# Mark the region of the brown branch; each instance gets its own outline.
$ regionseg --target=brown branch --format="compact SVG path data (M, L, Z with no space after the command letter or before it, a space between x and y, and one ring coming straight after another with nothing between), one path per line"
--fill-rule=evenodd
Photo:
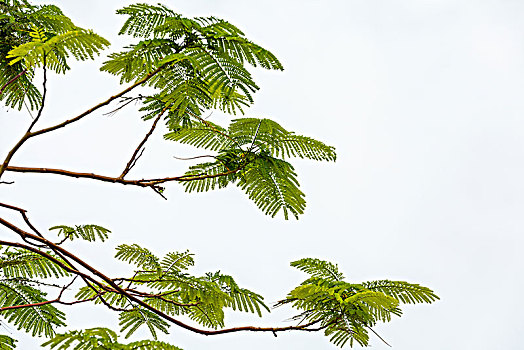
M79 271L65 264L61 261L51 255L40 250L34 247L20 243L0 240L0 246L4 245L6 246L10 246L24 249L40 255L56 264L66 271L68 272L91 280L102 288L105 288L105 286L94 279L90 276ZM6 221L0 218L0 222L2 223Z
M41 116L45 104L47 92L47 77L46 60L46 56L44 53L43 58L43 90L42 101L36 117L34 118L27 131L26 134L30 133L32 128L37 122Z
M69 266L64 264L55 258L45 253L40 254L40 251L31 247L24 246L23 249L28 249L47 258L51 260L67 271L81 277L85 284L92 289L95 293L99 293L90 281L91 281L106 291L107 287L92 278L88 275L80 273L76 267L62 254L51 246L49 247L45 245L37 244L30 242L25 234L26 232L0 218L0 220L5 221L2 224L20 235L25 242L34 246L47 248L52 250L66 262ZM30 222L26 214L27 210L0 202L0 206L14 210L19 211L28 225L40 238L45 239L35 227ZM60 245L59 243L54 246Z
M392 347L389 343L384 340L377 332L370 327L369 326L365 326L370 330L383 342L387 345L387 346Z
M35 136L55 130L66 126L81 119L102 107L108 105L114 100L118 98L131 91L138 86L143 84L163 69L165 65L162 65L141 79L119 93L110 97L106 100L89 109L77 116L73 118L56 125L36 131L31 133L31 137Z
M26 210L15 206L3 203L0 203L0 207L2 207L13 210L18 211L18 212L23 213L27 212Z
M75 117L50 127L31 132L30 130L35 122L33 121L30 128L10 151L4 161L0 166L0 179L14 155L23 144L30 138L62 128L81 119L102 107L109 104L114 100L120 97L146 82L163 69L165 65L162 65L152 72L119 93L110 97L106 100L98 104Z
M140 181L145 184L158 184L173 181L185 182L190 181L200 180L214 178L229 175L238 172L243 168L238 168L221 173L213 174L183 175L184 176L159 178L155 179L141 180Z
M157 124L161 117L165 112L168 108L169 107L165 107L157 117L154 121L152 127L139 144L135 150L131 158L127 164L119 178L123 179L132 168L133 167L140 156L139 155L137 159L137 156L139 152L147 141L148 139L154 131L157 125Z
M101 181L103 182L118 183L125 185L133 185L141 187L151 187L162 183L174 181L182 182L200 180L224 176L238 172L240 168L217 174L207 175L209 174L190 175L186 175L170 177L148 179L132 180L128 180L115 177L100 175L92 173L86 173L70 171L61 169L47 168L21 167L15 166L7 166L5 171L27 173L41 173L54 174L77 178L86 178Z
M58 302L58 299L52 299L54 300L50 300L36 303L29 304L25 304L8 306L0 308L0 312L3 311L15 309L25 308L32 307L36 307L54 303Z
M16 305L0 308L0 312L3 311L7 310L24 308L31 307L35 307L56 303L64 305L73 305L86 302L92 301L99 297L97 294L96 296L85 299L68 302L63 301L58 298L51 300L46 301L37 303L29 304Z
M27 216L26 211L22 211L21 214L23 218L26 223L31 229L36 234L41 237L43 238L43 236L32 224Z
M142 187L148 187L148 185L144 184L139 180L131 180L119 179L118 177L114 177L99 175L92 173L87 173L77 172L59 169L47 168L18 167L14 166L7 166L5 171L28 173L41 173L54 174L77 178L87 178L101 181L105 182L118 183L126 185L134 185Z
M47 258L66 270L93 282L105 290L120 294L129 300L167 320L185 329L198 334L209 335L216 335L243 331L262 332L271 332L273 333L293 330L302 331L317 331L326 327L328 325L318 328L313 329L307 328L319 322L319 320L300 326L276 327L255 327L251 326L230 328L218 330L205 330L194 327L182 322L175 318L153 307L142 300L138 297L131 294L119 286L111 279L79 258L63 248L43 238L25 231L0 218L0 223L21 236L29 237L46 245L66 256L80 265L88 271L108 284L112 288L108 290L103 284L92 277L68 266L52 256L33 247L14 242L0 241L0 245L12 246L22 248L34 252ZM108 307L112 308L112 306L107 304L101 297L101 299Z

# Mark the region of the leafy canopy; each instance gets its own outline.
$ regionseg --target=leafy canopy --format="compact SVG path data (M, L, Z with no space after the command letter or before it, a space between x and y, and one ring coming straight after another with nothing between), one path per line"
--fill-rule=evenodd
M369 345L368 333L379 321L386 322L401 314L400 303L430 303L438 299L431 289L407 282L383 280L359 283L346 282L336 264L308 257L290 264L311 276L293 290L276 306L290 306L299 312L293 319L301 322L296 326L267 328L245 327L225 329L225 309L262 315L270 310L261 295L240 286L231 276L218 271L197 275L190 273L194 260L192 253L176 251L160 256L137 244L122 244L117 247L115 258L131 267L127 277L110 278L61 246L76 240L106 242L111 231L98 225L55 226L50 228L50 234L56 234L57 243L46 239L30 224L36 235L16 231L27 245L16 242L4 242L0 252L0 316L20 330L49 338L43 345L57 350L120 349L180 349L157 339L159 333L168 333L172 323L203 335L242 331L255 331L322 330L336 346ZM197 158L208 157L210 161L193 165L180 177L132 181L126 183L154 188L160 194L159 185L176 178L188 192L203 192L235 184L266 214L273 216L282 211L285 217L303 215L306 202L290 158L300 158L321 161L336 161L334 148L312 138L296 134L270 119L246 117L233 119L226 128L204 118L204 113L215 110L234 115L241 114L254 102L254 93L259 89L247 67L282 70L282 65L271 52L250 41L240 29L227 21L213 17L186 18L163 5L135 4L118 10L126 19L119 33L136 41L119 52L109 54L100 70L119 77L122 84L132 84L119 97L139 86L147 88L136 97L124 97L122 108L130 101L139 101L143 120L155 119L151 132L162 117L168 130L164 140L193 146L211 153ZM109 42L92 31L77 26L55 5L34 6L25 0L1 0L0 6L0 99L11 109L40 110L24 137L2 165L3 172L11 157L27 138L62 127L113 101L115 97L62 124L36 132L31 131L41 114L45 99L47 70L63 73L70 69L69 60L90 61L109 46ZM104 305L118 314L120 331L127 339L139 329L146 328L154 339L120 343L116 332L102 327L56 334L56 330L66 325L66 315L59 307L87 302ZM16 340L0 334L0 349L15 349ZM124 182L124 177L138 159L135 154L120 177L113 178L113 182ZM32 83L40 70L44 73L43 93ZM192 325L184 324L179 318L188 319Z
M117 13L128 17L118 34L132 36L137 42L116 53L109 54L101 70L120 77L121 84L146 80L144 84L153 88L154 93L137 97L145 120L163 117L169 130L164 139L187 144L215 152L213 161L193 165L181 180L188 192L200 192L224 187L233 182L265 213L274 216L281 211L287 220L290 214L296 218L303 213L306 205L304 193L300 190L297 175L288 158L296 157L322 161L335 161L336 156L334 148L312 138L295 134L269 119L245 118L236 119L225 129L203 118L204 112L214 109L231 114L244 113L244 109L253 103L253 94L259 89L246 66L277 70L283 70L282 65L272 53L247 39L242 31L227 21L213 17L186 18L162 5L136 4L119 9ZM67 61L70 56L78 60L91 59L110 43L91 31L77 27L55 6L48 5L35 7L22 2L18 9L13 4L3 20L5 24L18 18L24 18L20 25L8 26L2 36L17 38L9 45L5 45L1 68L12 72L6 75L5 88L0 97L8 102L16 102L19 109L26 98L34 109L40 105L40 93L32 84L30 90L19 85L32 83L35 69L40 67L62 73L69 69Z

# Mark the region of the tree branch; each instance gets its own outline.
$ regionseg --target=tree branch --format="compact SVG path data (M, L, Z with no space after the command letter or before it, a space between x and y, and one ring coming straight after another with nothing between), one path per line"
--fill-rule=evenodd
M157 124L161 117L165 112L168 108L169 107L165 107L157 117L154 121L152 126L150 130L139 144L135 150L131 158L128 162L122 173L118 178L123 179L136 163L136 161L140 157L139 152L147 141L154 131L157 125Z
M86 178L104 182L117 183L125 185L132 185L142 187L152 187L158 184L175 181L182 182L199 180L224 176L238 172L240 168L217 174L207 175L209 174L191 175L186 175L170 177L148 179L132 180L128 180L117 177L105 176L92 173L86 173L70 171L61 169L47 168L22 167L14 166L7 166L5 171L27 173L35 173L54 174L77 178Z
M75 117L50 127L31 132L31 129L38 117L34 120L29 129L12 149L8 154L4 161L0 166L0 179L14 155L23 144L30 138L62 128L81 119L118 98L129 92L138 86L148 81L152 77L162 70L166 65L162 65L141 79L119 93L110 97L106 100L98 104Z
M317 331L329 326L327 325L317 328L308 328L321 321L320 320L314 321L304 325L281 327L256 327L250 326L229 328L217 330L206 330L197 328L187 324L153 307L138 297L125 290L104 274L65 249L39 236L31 234L0 218L0 224L8 228L22 237L26 237L47 245L54 251L58 252L66 256L80 265L92 274L98 277L110 286L109 288L94 278L86 274L72 268L66 265L54 257L33 247L16 242L0 241L0 245L17 247L31 251L44 257L52 261L67 271L79 276L96 284L104 290L122 295L132 302L185 329L198 334L209 335L214 335L245 331L256 332L271 332L275 334L279 332L296 330L297 331ZM101 298L102 302L112 309L113 307L106 302Z
M119 93L110 97L106 100L100 103L89 109L77 116L71 119L65 121L61 123L47 128L36 131L31 133L31 137L35 136L55 130L64 127L81 119L102 107L107 105L116 99L131 91L138 86L143 84L163 69L166 65L162 65L141 79Z
M44 53L43 58L43 90L42 101L36 117L34 118L27 131L26 134L30 133L32 128L37 122L41 116L42 112L44 108L47 92L47 77L46 60L46 56Z

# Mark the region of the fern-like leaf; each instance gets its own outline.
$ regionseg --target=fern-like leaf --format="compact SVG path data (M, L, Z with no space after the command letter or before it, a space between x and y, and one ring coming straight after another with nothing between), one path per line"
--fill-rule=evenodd
M109 46L109 42L100 36L89 30L85 30L80 28L47 38L42 29L34 27L31 33L32 41L18 46L9 51L7 58L11 60L9 64L12 65L23 60L25 66L30 68L43 66L45 62L46 67L59 73L63 73L70 68L67 63L67 57L72 56L77 60L81 60L94 59L94 56L99 54L105 47Z
M191 127L181 128L175 131L165 134L164 137L166 140L170 140L194 146L195 147L207 149L213 151L217 151L234 146L234 140L228 135L228 131L218 125L209 122L205 122Z
M33 337L43 335L47 337L54 335L54 327L64 326L65 314L49 304L44 305L4 310L1 315L10 323L14 324L19 330L24 330L31 333ZM15 279L5 279L0 281L0 308L12 306L25 305L40 303L46 301L44 293Z
M182 350L173 345L161 341L141 340L125 344L118 342L118 337L115 332L107 328L92 328L79 331L72 331L62 334L58 334L48 341L41 345L44 347L50 347L51 349L64 350L73 348L75 350L132 350Z
M195 165L190 167L188 171L184 175L183 184L186 192L204 192L218 188L225 188L230 183L237 179L237 175L233 172L239 169L237 168L227 168L223 162L219 161L215 162L208 162Z
M174 271L178 272L189 269L187 268L194 265L193 253L192 255L188 250L184 252L171 252L167 254L160 262L164 274L171 273Z
M168 333L169 324L157 315L150 311L146 309L140 308L136 308L132 310L120 313L120 320L119 324L121 327L121 332L127 331L125 337L128 338L140 327L146 324L148 328L155 341L157 338L157 330L159 330L166 334Z
M300 191L298 181L293 167L288 162L267 156L261 155L256 158L254 162L249 164L243 172L237 185L246 192L248 196L264 213L273 217L282 209L286 220L290 213L296 218L304 212L306 202L304 198L304 193Z
M117 10L117 14L120 14L129 16L119 32L120 35L127 34L136 37L148 38L150 35L156 27L162 25L166 19L178 15L162 4L154 5L138 3Z
M399 303L432 302L439 298L428 288L406 282L382 280L355 284L348 283L343 280L343 276L338 270L337 266L329 262L316 259L306 258L291 263L291 265L307 273L311 276L288 294L287 298L277 303L276 306L289 304L302 312L293 319L308 322L315 322L323 326L325 335L330 337L330 341L341 347L347 343L351 346L358 344L362 346L369 346L369 341L368 331L380 321L385 322L390 321L393 315L401 316L402 312L399 307Z
M147 249L135 244L130 245L122 244L116 248L117 252L115 256L119 260L127 262L134 265L139 268L143 268L156 270L160 270L161 266L159 262L159 258L152 253Z
M432 303L440 298L429 288L421 286L418 284L414 284L402 281L378 280L377 281L363 282L362 286L370 290L380 292L392 297L401 302L406 304L425 303Z
M135 350L183 350L180 348L175 346L161 341L141 340L142 341L138 341L127 344L127 347L124 349Z
M16 344L17 340L5 335L0 335L0 349L7 350L12 350L16 348Z
M108 235L111 231L103 227L96 225L89 224L91 225L79 225L72 227L64 225L54 226L49 229L50 231L54 230L58 230L57 236L64 236L64 239L67 240L81 239L89 242L93 242L99 239L103 242L108 239Z
M330 262L312 258L304 258L290 263L290 265L300 270L309 274L313 277L327 279L325 280L338 281L343 280L344 278L343 274L339 272L337 265Z
M56 278L69 276L69 273L55 263L45 258L39 254L21 249L12 251L6 250L0 256L0 268L3 275L7 278L22 278L26 279L41 278ZM61 260L60 258L55 256L56 259Z
M105 328L92 328L81 331L70 331L66 333L55 335L53 338L42 344L42 348L48 346L52 349L63 350L71 348L75 344L74 350L87 350L110 349L121 349L116 342L117 338L117 334L112 330Z

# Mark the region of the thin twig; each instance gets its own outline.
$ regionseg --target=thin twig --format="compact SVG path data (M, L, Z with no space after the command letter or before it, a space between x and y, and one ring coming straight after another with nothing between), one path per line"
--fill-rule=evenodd
M129 92L138 86L142 85L159 72L166 66L162 65L141 79L119 93L110 97L104 101L98 104L75 117L53 126L32 132L28 131L22 137L8 153L8 155L0 166L0 179L5 171L14 155L23 144L29 139L36 136L56 130L78 121L100 108L109 104L113 101ZM35 121L30 125L34 125Z
M259 130L262 122L262 120L260 120L256 130L255 134L253 138L252 143L249 149L249 151L253 151L252 150L255 144L256 139L258 135Z
M198 156L185 158L174 156L172 157L178 160L192 160L202 158L215 158L216 160L216 156L210 155L200 155L202 156Z
M151 188L159 195L164 199L167 200L167 196L166 198L163 194L163 187L162 190L158 188L160 186L152 186Z
M165 107L159 114L156 119L155 119L151 128L139 144L135 150L131 158L128 162L122 173L119 177L119 178L123 179L136 163L136 161L141 155L137 157L137 155L149 138L155 129L159 120L168 108L169 107Z
M143 97L144 96L140 95L137 97L121 97L122 101L119 102L122 104L122 105L109 112L102 114L104 115L113 116L117 112L132 102L136 100L142 99Z
M116 99L122 96L131 91L135 88L143 84L163 69L166 65L162 65L150 73L140 80L136 82L127 88L113 96L89 109L77 116L71 119L67 120L63 122L47 128L36 131L31 133L31 137L35 136L55 130L64 127L81 119L102 107L107 105Z
M43 58L43 90L42 101L36 117L35 117L27 130L26 134L29 134L34 125L35 125L41 116L42 112L44 108L47 92L47 77L46 60L46 56L44 53Z
M129 168L130 170L135 166L137 162L142 156L146 148L144 147L143 147L140 152L134 160L132 164L131 164Z
M44 237L32 224L29 219L26 211L21 211L21 214L23 218L26 223L31 229L36 234L41 237L44 238Z
M241 168L230 170L226 172L215 174L186 175L170 177L148 179L134 180L128 180L115 177L100 175L92 173L84 173L65 170L61 169L47 168L20 167L14 166L9 166L5 169L12 172L33 173L39 173L54 174L77 178L86 178L104 182L117 183L125 185L133 185L141 187L150 187L158 184L175 181L183 182L199 180L224 176L240 171Z
M375 331L370 327L369 326L365 326L370 330L383 342L388 346L391 347L393 347L388 343Z

